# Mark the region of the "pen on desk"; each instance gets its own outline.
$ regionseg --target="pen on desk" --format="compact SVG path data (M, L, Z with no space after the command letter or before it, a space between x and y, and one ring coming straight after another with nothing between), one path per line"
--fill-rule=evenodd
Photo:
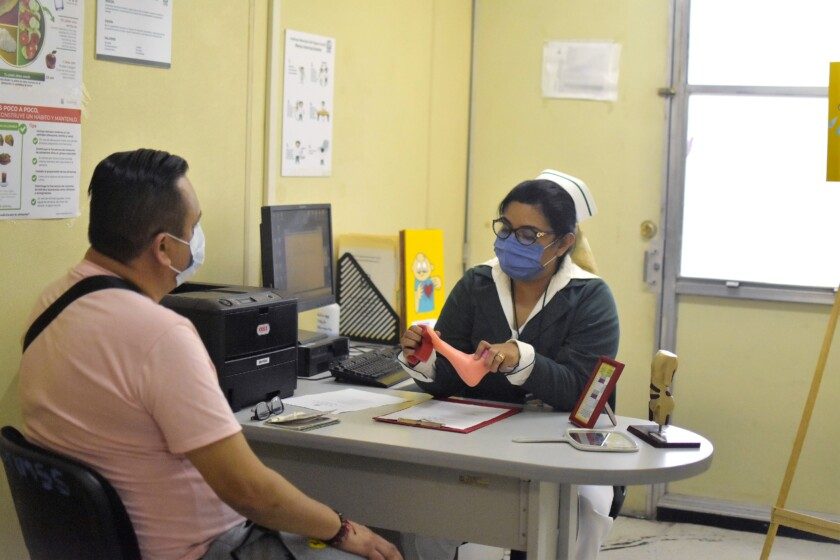
M396 423L412 426L416 426L430 428L440 428L445 427L443 423L436 422L422 419L398 418Z

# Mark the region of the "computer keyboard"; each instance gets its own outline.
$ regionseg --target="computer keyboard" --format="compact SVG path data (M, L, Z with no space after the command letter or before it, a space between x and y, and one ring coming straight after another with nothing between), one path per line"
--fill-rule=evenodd
M329 369L336 381L382 387L389 387L405 380L409 377L396 359L402 349L398 347L384 347L369 350L331 363Z

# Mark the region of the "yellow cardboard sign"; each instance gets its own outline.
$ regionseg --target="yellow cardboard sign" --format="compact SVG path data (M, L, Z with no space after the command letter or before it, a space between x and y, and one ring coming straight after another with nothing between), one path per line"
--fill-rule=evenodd
M830 65L830 73L828 103L828 131L826 181L840 181L840 62L832 62Z
M403 284L402 288L403 302L401 315L405 325L410 325L416 321L437 319L443 306L444 298L444 274L443 231L436 229L425 230L404 230L400 232L402 255L402 274Z

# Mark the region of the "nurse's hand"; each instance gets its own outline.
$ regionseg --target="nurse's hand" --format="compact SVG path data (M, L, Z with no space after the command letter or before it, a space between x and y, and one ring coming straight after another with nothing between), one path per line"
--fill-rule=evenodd
M520 357L518 345L513 342L509 341L497 344L493 344L482 340L479 344L473 356L473 360L482 360L486 368L491 372L496 372L502 369L509 369L514 367L519 364Z
M407 359L411 356L413 356L415 352L420 346L422 337L422 330L420 326L415 325L410 327L405 331L400 340L400 344L404 355Z

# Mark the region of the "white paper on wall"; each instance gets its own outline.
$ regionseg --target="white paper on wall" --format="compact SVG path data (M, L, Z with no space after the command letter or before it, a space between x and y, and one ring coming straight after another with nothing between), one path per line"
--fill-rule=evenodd
M621 45L613 42L579 41L545 41L543 49L542 80L542 97L617 101L618 92L619 66Z
M287 30L285 44L282 148L282 176L329 176L331 172L332 150L332 134L334 115L333 97L335 73L335 39L291 30Z

